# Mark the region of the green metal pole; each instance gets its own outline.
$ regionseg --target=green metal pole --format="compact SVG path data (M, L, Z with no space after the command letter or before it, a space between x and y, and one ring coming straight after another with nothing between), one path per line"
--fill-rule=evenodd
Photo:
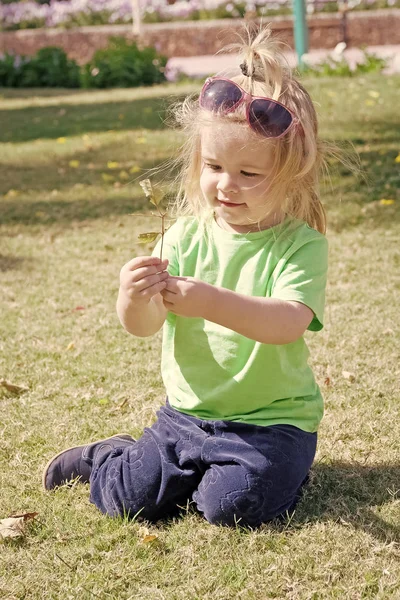
M306 11L305 0L293 0L294 26L295 49L298 56L298 64L300 69L304 68L304 63L302 59L303 55L308 52L308 29L306 19Z

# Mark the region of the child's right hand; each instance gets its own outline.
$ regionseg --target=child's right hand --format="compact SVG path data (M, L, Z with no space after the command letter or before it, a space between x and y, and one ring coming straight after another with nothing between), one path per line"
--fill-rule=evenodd
M169 275L166 270L168 263L168 259L161 261L158 257L141 256L131 260L122 267L120 274L120 290L128 296L132 302L147 304L150 302L151 298L163 290L166 286L166 281Z

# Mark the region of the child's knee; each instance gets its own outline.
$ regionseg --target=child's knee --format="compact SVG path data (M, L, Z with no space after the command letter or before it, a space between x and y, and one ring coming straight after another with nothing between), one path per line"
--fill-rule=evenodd
M198 489L193 495L193 499L196 503L199 511L203 513L207 521L213 524L233 526L239 525L255 527L275 516L270 516L268 508L269 503L267 490L262 487L256 475L254 482L249 474L245 479L245 485L240 485L244 480L234 482L230 479L219 476L215 477L215 473L204 477Z

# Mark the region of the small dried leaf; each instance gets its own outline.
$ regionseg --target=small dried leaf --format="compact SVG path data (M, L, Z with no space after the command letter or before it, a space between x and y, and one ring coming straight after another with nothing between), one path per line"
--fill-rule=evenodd
M139 243L151 243L155 241L160 234L159 232L147 232L149 233L145 233L139 234L138 239Z
M8 382L4 379L0 379L0 385L9 391L15 394L20 394L26 392L29 388L12 384L12 383Z
M141 543L146 544L156 541L158 539L158 535L156 534L151 534L148 529L148 528L143 526L139 528L138 533L139 538Z
M69 343L66 349L69 350L73 350L75 347L75 341L74 343L73 341Z
M140 186L141 186L146 196L153 205L157 207L160 203L164 196L164 194L161 190L154 188L149 178L140 182Z
M6 539L7 538L17 538L21 537L25 534L26 526L26 522L30 520L34 520L38 514L37 512L27 513L17 514L9 517L5 519L0 519L0 538Z
M342 376L351 383L354 383L356 378L355 379L355 375L353 373L346 371L342 371Z
M9 518L22 518L25 520L23 521L33 520L37 517L39 513L37 512L29 512L27 513L21 513L11 514Z
M141 541L141 543L145 544L153 542L158 539L158 536L154 534L152 534L145 536Z
M4 539L7 538L15 538L20 537L24 535L25 527L25 521L23 517L9 517L11 518L1 519L0 522L0 537Z

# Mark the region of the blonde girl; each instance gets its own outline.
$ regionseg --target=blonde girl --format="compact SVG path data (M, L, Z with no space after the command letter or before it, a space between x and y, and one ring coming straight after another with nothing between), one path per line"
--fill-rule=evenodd
M90 484L91 501L107 515L138 515L151 521L169 516L188 501L212 524L256 526L291 511L298 500L315 456L318 426L323 414L323 400L308 361L308 350L302 334L307 330L318 331L322 329L327 268L327 244L325 236L325 214L319 198L318 183L323 160L315 110L307 91L290 73L268 28L241 45L242 60L236 71L207 79L198 98L188 98L177 110L177 120L187 136L181 154L181 181L176 205L177 219L164 238L164 261L160 261L158 246L152 256L132 258L121 270L117 312L124 329L136 336L151 336L163 326L162 374L167 394L166 404L159 409L157 421L136 441L126 434L63 451L50 461L44 472L44 487L49 490L77 476Z

